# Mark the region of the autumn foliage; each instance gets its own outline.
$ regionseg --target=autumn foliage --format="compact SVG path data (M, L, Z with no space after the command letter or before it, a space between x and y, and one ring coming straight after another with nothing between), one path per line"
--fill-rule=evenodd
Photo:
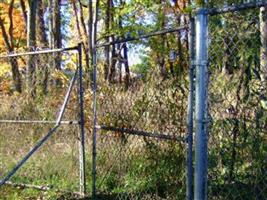
M10 42L12 42L16 48L17 48L26 41L26 27L21 11L17 5L17 1L15 1L13 9L12 15L10 18L9 13L9 12L11 8L9 3L0 3L0 16L1 18L4 22L5 28L10 38ZM2 36L1 28L0 31L0 36L1 34L0 41L0 52L6 52L6 48L5 44L4 39ZM11 41L11 38L13 38L13 41Z

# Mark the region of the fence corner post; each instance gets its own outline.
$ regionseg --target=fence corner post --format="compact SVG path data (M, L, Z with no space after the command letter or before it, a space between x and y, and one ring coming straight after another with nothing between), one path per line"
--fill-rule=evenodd
M208 16L206 8L200 8L197 12L195 17L196 29L196 58L195 62L196 70L196 99L195 114L196 112L195 121L196 126L195 145L195 166L194 189L194 200L207 200L207 137L206 118L205 120L207 109L207 71L208 49Z

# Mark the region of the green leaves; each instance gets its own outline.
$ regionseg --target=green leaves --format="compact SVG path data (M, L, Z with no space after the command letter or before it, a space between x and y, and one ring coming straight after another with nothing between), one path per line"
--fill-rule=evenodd
M267 100L263 100L263 98L260 102L261 105L264 110L267 110Z

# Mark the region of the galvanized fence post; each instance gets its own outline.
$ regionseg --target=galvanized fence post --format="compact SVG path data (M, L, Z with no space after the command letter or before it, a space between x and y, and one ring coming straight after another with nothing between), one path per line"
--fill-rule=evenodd
M194 65L195 55L195 21L193 17L191 17L190 20L190 38L189 43L190 41L189 50L190 59L189 80L189 88L188 105L187 132L188 130L187 139L187 161L186 165L187 169L186 188L186 199L188 200L192 200L193 198L193 149L192 151L193 143L193 122L194 92L194 73L195 69Z
M97 151L96 153L97 131L97 98L96 96L97 88L97 49L94 45L92 54L93 72L93 128L92 147L92 199L95 200L96 198L96 157Z
M78 46L78 61L79 67L78 65L79 71L79 80L78 84L79 106L79 119L80 131L79 150L79 162L80 166L79 170L80 184L80 192L83 197L86 193L86 187L85 168L85 138L84 119L84 99L83 82L83 78L82 59L82 46L81 42Z
M206 118L205 120L207 109L206 103L207 99L207 60L208 52L207 54L208 36L208 16L206 10L202 8L197 11L195 21L196 19L196 59L195 63L196 67L196 109L195 107L196 117L195 121L196 125L195 146L195 163L194 198L196 200L207 200L207 139Z

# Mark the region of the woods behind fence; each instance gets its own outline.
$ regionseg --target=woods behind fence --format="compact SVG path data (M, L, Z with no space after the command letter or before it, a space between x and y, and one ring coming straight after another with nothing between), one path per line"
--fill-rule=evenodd
M267 198L266 148L267 112L267 5L265 1L245 3L234 1L230 3L214 1L204 2L170 1L88 1L32 1L27 2L21 1L0 2L0 23L0 94L1 98L0 113L0 194L4 199L25 198L71 199L80 197L96 199L217 199L249 199L261 200ZM30 187L38 190L19 189L12 186Z

